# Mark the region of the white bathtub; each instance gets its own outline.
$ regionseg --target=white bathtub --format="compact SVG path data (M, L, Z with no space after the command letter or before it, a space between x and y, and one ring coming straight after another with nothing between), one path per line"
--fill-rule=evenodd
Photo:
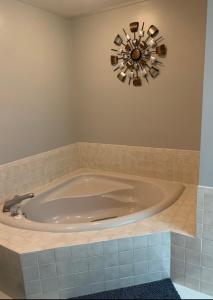
M155 214L165 209L174 203L180 196L185 188L182 184L154 179L142 178L137 176L119 175L115 174L111 175L105 175L101 173L96 173L89 172L82 175L72 177L44 192L38 194L33 198L22 202L21 206L21 210L27 217L12 218L9 213L3 213L1 206L0 222L14 227L37 231L58 232L86 231L103 229L120 226L142 220Z

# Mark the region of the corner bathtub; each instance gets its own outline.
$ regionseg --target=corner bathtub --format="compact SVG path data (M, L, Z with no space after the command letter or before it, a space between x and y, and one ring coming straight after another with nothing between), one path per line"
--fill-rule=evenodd
M61 183L56 185L45 191L38 194L34 198L26 200L21 204L21 210L25 217L11 217L9 213L3 213L1 206L0 222L14 227L36 231L55 232L70 232L98 230L120 226L139 221L158 213L173 204L177 200L184 190L184 186L179 183L164 181L156 179L144 178L136 176L120 175L115 174L107 175L103 173L93 172L95 173L90 172L80 175L73 176Z

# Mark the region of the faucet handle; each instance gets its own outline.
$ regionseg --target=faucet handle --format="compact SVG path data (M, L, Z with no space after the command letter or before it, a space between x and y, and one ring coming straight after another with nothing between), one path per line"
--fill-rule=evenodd
M19 205L13 205L15 206L11 207L10 212L11 216L14 217L22 214L22 213L21 209Z
M29 195L29 198L34 198L36 196L34 195L36 194L32 193L27 194Z

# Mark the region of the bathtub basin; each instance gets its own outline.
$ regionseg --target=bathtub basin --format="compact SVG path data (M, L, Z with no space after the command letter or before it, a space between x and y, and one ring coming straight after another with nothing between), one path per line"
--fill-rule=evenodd
M184 186L180 183L164 181L156 179L144 178L136 176L119 175L115 174L111 175L107 175L95 172L91 172L75 176L43 192L37 194L35 198L24 201L19 207L25 216L11 217L9 213L3 213L1 207L0 222L14 227L37 231L58 232L86 231L110 228L120 226L139 221L158 213L173 204L180 196L184 190Z

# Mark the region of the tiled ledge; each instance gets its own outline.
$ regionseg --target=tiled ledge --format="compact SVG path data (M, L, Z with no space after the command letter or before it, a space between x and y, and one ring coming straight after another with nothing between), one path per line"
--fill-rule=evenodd
M187 240L184 236L177 234L172 234L171 274L173 280L177 283L193 289L213 296L213 220L212 216L213 212L213 188L203 187L199 187L198 198L197 221L197 234L196 238Z
M19 229L0 224L0 238L2 246L10 249L18 253L26 253L36 251L40 251L53 248L91 243L135 236L141 236L150 234L154 232L166 232L171 231L188 235L195 235L195 217L197 188L193 185L185 185L186 188L179 200L167 209L152 217L139 222L120 227L112 228L99 231L62 233L38 232ZM74 174L79 174L89 171L84 169L84 170L75 171ZM47 186L45 188L49 188L57 182L56 180L54 183ZM104 173L110 175L114 173L109 172ZM69 176L67 176L62 179L69 178Z
M199 151L193 151L174 149L163 149L143 147L109 145L90 143L76 143L26 158L0 166L0 202L12 197L18 193L22 194L49 183L56 179L80 168L84 168L97 169L105 171L111 171L147 177L156 178L172 181L177 181L185 183L194 184L198 184L199 155Z
M199 163L200 152L196 151L176 149L157 148L147 147L141 147L121 145L100 144L92 143L79 143L79 159L81 168L99 169L105 171L111 171L147 177L155 178L172 181L175 181L198 185Z
M57 179L78 169L80 165L79 162L78 148L78 144L72 144L67 146L61 147L50 151L35 155L3 165L0 165L0 202L2 202L9 198L11 198L16 194L22 194L26 193L51 182L56 179Z

